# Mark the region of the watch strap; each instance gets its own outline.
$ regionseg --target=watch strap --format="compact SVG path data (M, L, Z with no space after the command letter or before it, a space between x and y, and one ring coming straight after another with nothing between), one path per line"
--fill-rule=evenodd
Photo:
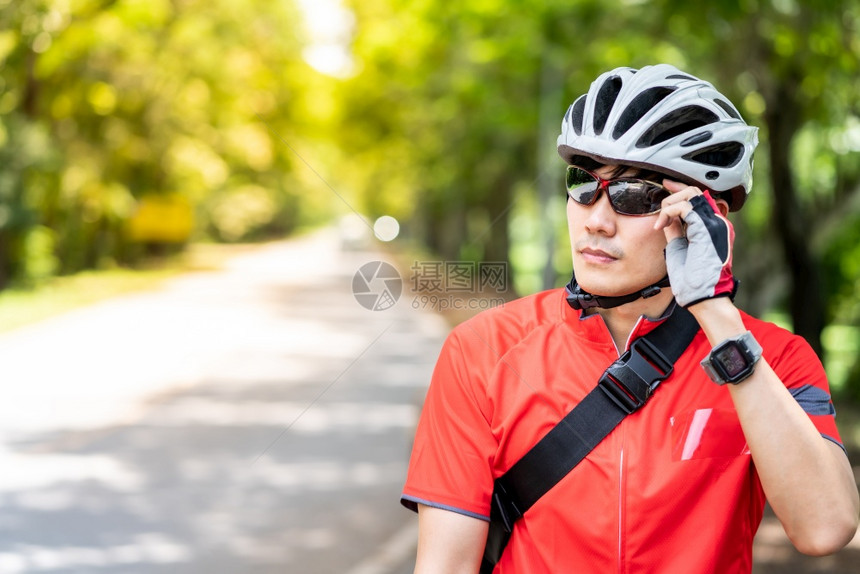
M737 384L741 382L751 375L754 369L754 365L760 360L763 350L761 346L749 330L736 337L729 338L714 347L706 358L701 361L701 365L711 380L718 384L723 385L728 383ZM725 379L719 371L714 366L714 354L729 342L734 342L742 345L746 350L751 362L749 371L742 378L735 380L731 380Z

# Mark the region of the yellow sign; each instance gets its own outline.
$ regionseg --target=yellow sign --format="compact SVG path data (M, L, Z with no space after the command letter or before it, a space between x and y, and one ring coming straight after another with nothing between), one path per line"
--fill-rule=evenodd
M128 221L127 228L129 236L133 241L146 242L179 243L187 242L193 229L194 221L193 209L188 199L176 193L165 195L153 195L145 196L139 200L136 211Z

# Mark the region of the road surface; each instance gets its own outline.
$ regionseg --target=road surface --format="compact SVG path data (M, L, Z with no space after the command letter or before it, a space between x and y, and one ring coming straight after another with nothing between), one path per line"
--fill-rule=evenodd
M406 574L412 570L417 519L397 504L420 402L448 326L436 315L411 308L407 270L401 270L404 292L392 307L372 312L361 305L387 307L394 298L373 299L390 285L373 277L361 302L353 296L356 272L367 264L388 259L375 251L343 250L337 233L327 230L306 237L262 246L234 259L220 271L190 274L166 283L157 291L119 297L0 335L4 399L0 404L0 574L30 573L181 574L293 573ZM836 556L813 560L797 555L772 515L767 517L757 537L755 574L860 573L860 536Z
M222 271L192 274L168 282L160 290L111 299L0 336L4 395L0 415L0 573L49 572L64 573L298 573L397 574L408 571L414 548L416 518L397 503L420 401L447 328L438 316L413 310L405 301L381 312L366 310L352 295L352 276L366 262L383 259L377 252L341 251L338 236L329 231L269 245L232 260Z

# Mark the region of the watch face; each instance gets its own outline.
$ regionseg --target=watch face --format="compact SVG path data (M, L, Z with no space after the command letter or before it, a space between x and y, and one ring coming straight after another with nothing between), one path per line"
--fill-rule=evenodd
M743 374L750 366L750 362L739 346L735 344L729 344L715 352L713 359L723 370L727 380L733 379L739 375Z

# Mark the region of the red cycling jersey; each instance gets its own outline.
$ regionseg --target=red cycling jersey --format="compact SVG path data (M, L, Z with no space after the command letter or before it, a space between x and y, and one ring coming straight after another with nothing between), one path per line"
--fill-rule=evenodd
M582 462L540 500L516 523L514 532L495 573L625 572L751 572L753 539L766 501L727 388L710 382L699 364L712 348L701 330L646 406L625 418ZM493 481L517 461L595 386L599 377L619 354L600 315L585 316L569 307L560 288L530 296L483 313L455 328L447 339L436 366L419 422L402 503L415 510L419 502L488 521ZM776 326L743 314L744 323L764 349L763 355L824 437L841 445L825 374L818 358L804 340ZM628 342L652 330L660 321L640 318Z

